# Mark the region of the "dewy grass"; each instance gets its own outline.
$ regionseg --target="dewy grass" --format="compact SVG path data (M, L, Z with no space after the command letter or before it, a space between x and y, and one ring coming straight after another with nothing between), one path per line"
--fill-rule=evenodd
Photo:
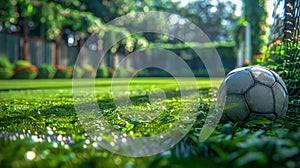
M272 120L257 120L246 123L220 123L211 137L202 143L198 141L199 133L205 121L209 106L214 100L212 95L216 94L216 89L202 89L210 87L210 81L206 79L199 79L198 83L201 93L199 99L199 110L197 114L197 119L189 133L176 145L168 151L152 157L131 158L114 154L98 146L86 133L76 115L70 80L39 80L17 81L23 83L13 84L16 80L8 81L1 81L0 89L5 91L0 92L0 166L5 167L152 167L175 166L179 167L200 166L212 167L227 166L263 166L270 165L274 167L297 167L299 162L300 144L300 130L297 124L300 120L300 116L289 116L285 119ZM97 79L95 93L99 107L101 106L103 116L115 130L124 132L133 136L152 136L170 127L174 121L178 119L178 108L180 100L178 87L174 79L158 78L144 78L131 81L129 91L122 94L129 95L132 102L132 109L146 109L150 108L148 93L159 88L166 92L167 100L158 101L157 108L161 107L159 115L139 116L140 115L126 117L126 112L119 112L114 103L110 91L110 79Z
M89 138L78 119L75 112L72 91L72 80L1 80L0 93L0 137L1 141L0 158L1 165L8 166L25 167L49 165L55 167L62 164L66 166L100 165L110 167L121 165L135 165L142 160L146 160L137 165L148 165L154 157L135 159L118 156L108 152L100 148ZM161 78L144 78L142 79L135 79L130 82L129 93L125 92L123 94L129 95L133 104L132 108L143 109L149 108L149 103L147 93L158 88L167 91L168 104L159 116L148 123L149 118L127 118L122 116L126 115L117 110L110 93L111 87L111 79L96 79L95 82L96 95L98 104L103 110L103 115L110 124L117 130L136 136L154 136L158 132L168 128L176 118L176 109L179 103L178 95L178 87L176 81L171 78L167 79ZM210 81L204 78L198 80L202 87L209 87ZM122 85L124 84L121 79L117 84ZM35 156L27 158L28 153ZM21 150L15 150L16 144ZM94 160L102 161L99 163Z

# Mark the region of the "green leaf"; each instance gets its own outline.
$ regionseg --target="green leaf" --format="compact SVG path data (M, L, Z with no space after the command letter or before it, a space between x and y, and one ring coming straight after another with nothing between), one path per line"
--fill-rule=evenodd
M115 130L120 130L121 128L121 126L117 125L113 125L113 128L117 129Z
M133 129L135 125L133 124L127 124L125 127L127 132L128 131L129 131Z
M33 119L31 120L36 121L37 119L36 118L32 116L28 116L28 118Z
M254 132L253 136L258 137L261 135L262 135L266 132L263 130L259 130L255 132Z
M229 135L227 134L234 134L234 129L232 125L230 124L224 124L221 129L221 131L220 129L221 133Z
M261 164L263 164L267 163L267 158L265 154L261 152L249 152L239 158L235 161L236 166L241 167L241 166L245 166L253 162Z
M213 144L209 146L217 153L221 160L225 161L227 159L227 155L225 151L222 151L224 150L217 145Z
M274 157L275 160L281 160L291 158L298 154L299 154L299 149L297 147L293 147L291 148L283 148L278 151L279 152L275 154Z
M252 126L264 124L272 124L272 120L264 118L259 119L250 121L245 124L247 126Z

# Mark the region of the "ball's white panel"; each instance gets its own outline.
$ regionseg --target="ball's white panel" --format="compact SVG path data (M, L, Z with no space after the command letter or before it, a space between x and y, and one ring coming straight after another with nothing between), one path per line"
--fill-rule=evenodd
M226 83L223 81L221 84L217 94L217 99L218 107L219 107L223 109L224 105L225 105L226 91L227 90L226 87Z
M227 88L227 94L244 94L253 84L254 86L254 80L253 80L251 75L249 71L245 70L241 70L243 71L239 71L228 76L225 80Z
M286 115L286 113L288 109L288 101L289 103L288 95L285 100L285 101L282 111L281 115L277 117L285 117Z
M272 89L273 89L275 104L275 112L278 116L282 116L282 114L286 99L287 96L283 87L277 82L273 85Z
M242 95L237 95L231 94L233 95L227 95L226 98L225 105L223 113L227 117L231 120L235 122L236 121L241 121L246 119L246 118L249 114L249 110L247 105L245 102L244 96Z
M261 113L270 113L274 112L274 103L272 91L269 87L256 83L254 87L249 90L245 95L245 97L248 103L250 110L254 112Z
M250 70L251 71L253 75L255 80L263 84L271 87L274 83L276 81L274 75L268 70L264 68L257 66L252 66Z
M227 74L227 76L228 76L234 73L244 70L248 69L250 67L240 67L235 69L234 69Z
M275 115L271 113L272 114L262 114L254 113L250 113L249 118L248 116L247 121L254 120L262 118L274 119L277 117Z
M286 86L284 82L280 76L275 72L271 70L270 70L273 74L278 82L284 87L286 93L288 93Z

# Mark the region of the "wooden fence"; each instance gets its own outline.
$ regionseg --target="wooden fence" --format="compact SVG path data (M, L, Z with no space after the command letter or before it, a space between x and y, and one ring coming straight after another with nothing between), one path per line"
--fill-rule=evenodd
M46 63L50 65L54 65L55 63L55 44L54 42L50 42L39 38L32 38L29 40L30 52L29 61L34 65L38 66L41 64ZM8 58L11 62L15 62L16 60L20 59L23 53L22 52L23 42L23 38L17 35L8 34L2 33L0 33L0 56L4 56ZM65 66L69 66L74 65L79 51L79 47L71 47L66 44L62 43L59 46L59 64Z
M29 41L29 61L34 65L38 66L44 63L51 65L55 65L55 42L50 42L40 38L35 38L31 37ZM22 48L23 46L23 38L16 35L0 33L0 56L7 56L12 63L17 60L22 58L23 52ZM66 66L74 66L79 52L79 47L71 47L66 44L62 43L59 46L59 65ZM227 72L232 69L236 66L236 58L231 54L232 52L224 52L225 49L219 48L219 53L221 57L224 67ZM118 64L124 57L124 55L120 53L116 54L107 54L107 55L101 64L103 64L110 67L115 68ZM151 54L146 57L141 58L137 59L129 59L126 63L125 67L130 66L136 69L136 65L139 65L139 63L155 59ZM205 71L205 67L200 59L196 59L190 60L185 60L192 70L198 70ZM90 64L94 66L95 62L88 62L84 59L80 60L80 64ZM233 51L233 48L228 48L231 50ZM95 52L91 50L88 52ZM225 55L229 53L231 55ZM88 55L90 53L85 53Z

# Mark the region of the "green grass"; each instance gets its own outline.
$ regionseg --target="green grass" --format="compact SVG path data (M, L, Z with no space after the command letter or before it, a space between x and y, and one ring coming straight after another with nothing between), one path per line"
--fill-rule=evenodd
M216 89L203 89L210 87L210 80L205 78L196 80L201 92L199 99L196 99L199 104L197 119L189 133L176 145L169 150L161 154L149 157L132 158L114 154L102 148L95 148L96 143L88 136L75 111L71 80L6 80L0 81L0 127L0 167L198 167L249 167L253 166L260 167L298 167L300 156L300 130L297 124L299 116L291 114L285 119L269 120L257 120L246 123L242 122L234 123L219 123L215 131L206 141L200 142L198 138L206 117L209 107L213 102ZM135 136L152 136L169 128L172 123L178 119L178 108L180 104L179 90L176 81L170 78L138 78L130 82L129 93L121 92L119 96L129 95L133 104L132 108L149 109L149 100L147 93L160 89L165 90L167 99L164 110L153 120L145 124L142 118L124 118L114 103L111 94L111 79L95 79L95 95L98 104L103 110L103 116L114 129ZM115 82L116 86L126 86L126 79ZM216 83L215 88L220 83L221 79L214 79ZM84 80L79 88L84 89L86 85ZM189 89L188 81L184 88ZM30 156L35 156L31 161Z
M72 80L70 79L38 79L34 80L0 80L1 85L0 86L0 91L14 90L35 89L72 89ZM175 80L171 78L134 78L131 82L131 86L141 87L144 88L148 88L152 86L157 86L160 88L162 87L171 88L177 85ZM109 90L111 86L111 79L107 78L108 79L99 79L99 78L94 80L96 89L103 90ZM212 81L208 78L198 78L197 82L198 82L200 88L209 87L210 87ZM212 87L216 87L220 84L221 80L222 79L215 78L213 79L212 79L214 86ZM84 79L81 81L84 81L80 85L84 87L87 84L84 82L89 81L94 79ZM116 82L119 83L124 84L128 79L120 79Z

